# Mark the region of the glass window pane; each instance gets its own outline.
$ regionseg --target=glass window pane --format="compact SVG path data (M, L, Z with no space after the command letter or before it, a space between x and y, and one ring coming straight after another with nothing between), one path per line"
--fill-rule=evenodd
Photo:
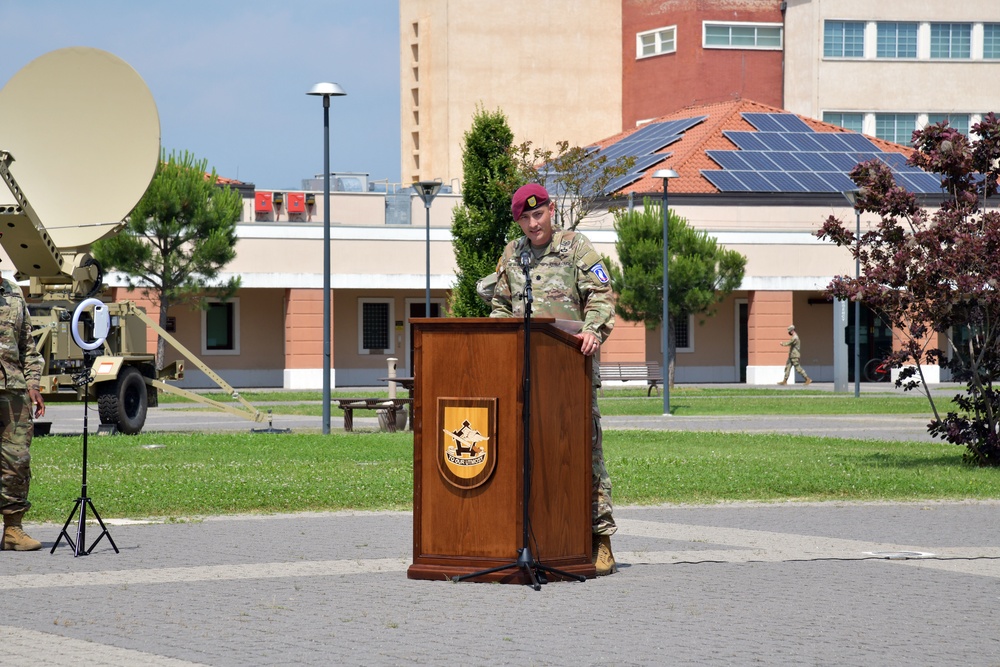
M386 349L390 348L389 339L389 303L366 302L362 304L363 325L363 336L362 345L363 349Z
M832 124L845 128L858 133L862 132L864 114L858 113L824 112L823 117L823 121Z
M728 46L730 42L729 28L725 26L707 25L705 28L705 41L706 45L723 46Z
M877 56L881 58L916 58L917 23L901 23L879 22L877 26Z
M757 46L764 47L781 47L781 29L776 27L761 27L757 29Z
M984 25L984 52L983 57L986 59L1000 59L1000 23L988 23Z
M235 349L234 338L233 303L211 303L206 313L206 350L231 350Z
M928 125L933 125L946 120L949 122L949 126L966 135L970 134L969 133L970 118L969 114L928 114Z
M876 114L876 137L904 145L910 145L913 131L915 130L916 118L915 114Z
M735 26L731 28L731 44L735 46L754 46L756 42L755 38L756 32L754 28L750 27Z

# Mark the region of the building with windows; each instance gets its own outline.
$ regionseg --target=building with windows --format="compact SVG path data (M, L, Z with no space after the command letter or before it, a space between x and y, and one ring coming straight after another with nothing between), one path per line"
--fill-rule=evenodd
M872 136L907 145L914 130L944 120L966 134L984 113L1000 108L1000 91L987 83L1000 76L1000 3L978 0L950 4L944 13L940 2L929 0L870 2L863 0L789 0L785 11L784 108Z

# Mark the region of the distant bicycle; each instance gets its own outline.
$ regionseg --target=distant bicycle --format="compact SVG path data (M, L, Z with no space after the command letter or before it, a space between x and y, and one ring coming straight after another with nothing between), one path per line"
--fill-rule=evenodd
M891 376L891 367L885 360L874 358L865 363L863 375L866 381L871 382L881 382L888 381Z

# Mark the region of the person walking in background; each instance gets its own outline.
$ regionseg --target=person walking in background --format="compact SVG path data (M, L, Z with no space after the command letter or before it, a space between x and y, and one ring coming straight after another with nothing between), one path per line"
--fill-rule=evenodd
M805 378L805 385L809 385L813 382L801 365L800 361L801 351L801 344L794 325L791 325L786 329L791 339L780 344L789 348L788 357L786 363L784 374L784 379L777 384L782 385L786 385L793 367L800 374Z
M33 418L43 417L45 410L44 401L39 390L43 361L36 349L31 330L30 316L20 288L12 280L0 278L0 379L0 512L3 516L4 528L0 550L33 551L41 548L41 543L27 535L22 529L22 517L29 508L28 493L30 478L30 448L33 432Z

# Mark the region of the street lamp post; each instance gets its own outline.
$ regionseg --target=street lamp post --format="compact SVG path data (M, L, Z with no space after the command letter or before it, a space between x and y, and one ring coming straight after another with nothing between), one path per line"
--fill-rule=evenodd
M669 324L668 298L669 294L668 269L668 179L680 177L678 173L671 169L660 169L653 173L653 178L661 178L663 182L662 214L663 218L662 240L663 250L662 260L663 264L661 337L663 363L663 412L664 416L670 416L669 397L670 386L669 369L669 348L668 344Z
M424 204L426 212L426 268L425 317L431 317L430 302L430 210L432 202L439 192L442 185L442 180L438 179L433 181L420 181L414 184L414 188Z
M329 118L330 96L346 96L345 91L336 83L325 82L314 85L306 94L323 97L324 121L324 234L323 257L323 402L322 434L326 435L330 433L331 371L331 333L330 329L331 315L330 311L331 297L330 272L331 268L330 247L330 157Z
M854 366L855 370L854 387L855 398L859 398L860 394L860 378L862 371L860 364L860 302L856 299L854 305L855 320L854 335ZM856 242L857 250L860 251L860 211L857 207L857 203L858 191L847 191L842 194L854 208L856 216ZM860 256L856 257L855 277L857 281L860 277Z

